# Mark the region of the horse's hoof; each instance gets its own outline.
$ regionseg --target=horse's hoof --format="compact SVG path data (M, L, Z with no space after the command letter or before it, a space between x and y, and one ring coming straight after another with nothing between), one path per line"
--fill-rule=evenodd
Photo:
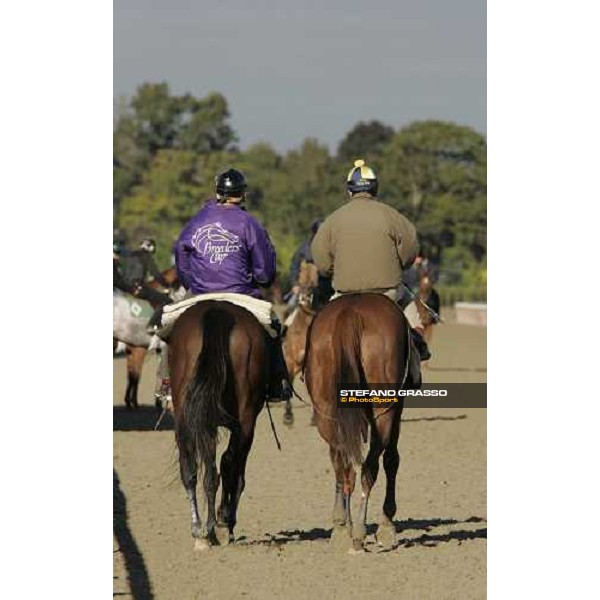
M233 541L233 535L229 533L229 527L225 524L217 524L215 531L215 535L220 545L227 545Z
M379 524L375 537L379 546L387 549L394 548L397 544L397 538L395 526L390 521L386 521Z
M350 534L353 540L354 544L358 543L362 546L366 537L367 533L366 528L364 524L358 523L353 526L353 530Z
M204 538L196 538L194 542L194 550L196 551L200 551L200 552L208 550L211 548L211 544L209 543L208 539Z
M353 539L352 542L352 547L348 550L348 554L353 555L358 555L365 554L365 550L364 545L362 540L357 539Z
M344 525L335 525L333 529L331 534L330 543L336 550L344 552L348 550L350 546L351 542L351 538L349 534L348 528Z

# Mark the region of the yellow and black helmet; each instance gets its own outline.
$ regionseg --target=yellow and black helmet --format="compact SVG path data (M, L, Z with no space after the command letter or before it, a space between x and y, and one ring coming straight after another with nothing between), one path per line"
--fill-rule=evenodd
M364 159L358 159L354 161L354 167L349 173L347 179L347 190L352 193L365 192L375 195L377 194L378 186L378 180L374 172L370 167L366 165Z

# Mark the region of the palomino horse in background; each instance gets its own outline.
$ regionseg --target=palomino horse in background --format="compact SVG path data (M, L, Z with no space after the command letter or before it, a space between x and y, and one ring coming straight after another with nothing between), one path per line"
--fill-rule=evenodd
M304 359L307 333L316 311L312 308L313 290L318 286L318 270L314 264L302 261L300 266L298 282L299 289L298 298L298 305L286 320L286 327L283 343L283 349L287 370L292 383L302 369ZM284 415L284 424L291 425L294 420L291 403L291 399L287 399Z
M138 388L144 362L151 339L146 335L137 343L128 343L125 339L126 344L127 362L127 386L125 394L125 404L127 408L136 408L138 405ZM172 289L176 289L180 288L177 276L177 271L174 266L162 272L163 277ZM160 291L167 292L157 281L153 280L148 283L149 286ZM160 402L157 399L155 403L157 408L161 408ZM140 304L148 301L137 299Z
M313 403L316 423L321 436L328 443L336 480L332 539L347 541L346 532L350 533L354 550L361 552L366 534L366 520L368 499L378 473L381 453L387 481L383 511L384 515L379 525L378 540L383 544L386 537L389 544L395 543L395 528L393 518L396 512L395 483L400 460L398 446L403 401L385 408L376 404L340 405L337 398L337 384L362 387L375 383L414 388L421 387L420 372L411 357L410 327L402 310L385 295L365 293L344 295L328 303L314 318L308 334L305 364L306 385ZM356 476L354 465L362 464L361 475L362 491L358 519L352 524L350 507ZM370 448L363 463L361 443L370 427Z
M176 322L170 335L169 352L176 440L179 451L180 475L190 503L192 532L196 550L218 544L217 531L228 534L229 543L233 542L238 504L245 485L245 472L247 457L252 445L257 417L265 402L268 356L266 333L254 315L242 308L227 301L201 301L185 311ZM220 480L216 465L217 436L219 426L230 430L229 444L220 461L222 489L221 503L215 514L215 502ZM203 486L207 509L206 524L201 521L196 498L198 470L203 471Z
M417 297L430 307L435 313L440 314L440 300L439 295L433 287L433 281L430 275L426 270L420 273L419 286ZM428 345L432 339L433 327L437 322L431 313L424 307L422 303L417 300L415 304L424 327L424 337Z

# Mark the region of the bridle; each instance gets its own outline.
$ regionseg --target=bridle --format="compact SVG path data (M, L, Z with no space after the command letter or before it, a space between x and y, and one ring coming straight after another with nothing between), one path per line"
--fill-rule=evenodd
M312 308L313 293L312 288L307 288L305 289L301 289L298 295L298 308L304 313L309 316L314 316L317 311Z

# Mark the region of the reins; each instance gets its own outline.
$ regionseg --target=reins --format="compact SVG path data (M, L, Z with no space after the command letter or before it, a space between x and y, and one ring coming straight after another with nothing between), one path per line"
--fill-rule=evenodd
M269 416L271 427L277 446L278 450L281 451L281 446L276 430L272 416L268 399L264 399L267 407L267 411Z

